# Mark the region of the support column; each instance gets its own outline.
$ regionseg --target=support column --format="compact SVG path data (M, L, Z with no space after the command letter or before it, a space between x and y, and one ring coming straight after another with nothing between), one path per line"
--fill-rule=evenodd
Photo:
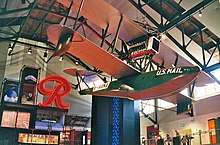
M92 145L139 145L140 143L140 127L139 106L139 102L131 101L133 100L123 99L118 99L117 97L115 101L114 98L110 97L103 97L93 96L92 101L92 130L91 139ZM115 125L119 124L118 129ZM118 130L116 130L119 129L119 133L117 137L117 134ZM117 110L117 107L119 107L119 110ZM114 116L114 121L113 118L113 114ZM116 108L114 108L115 106L116 104ZM116 113L118 112L119 114ZM117 119L118 116L118 121Z

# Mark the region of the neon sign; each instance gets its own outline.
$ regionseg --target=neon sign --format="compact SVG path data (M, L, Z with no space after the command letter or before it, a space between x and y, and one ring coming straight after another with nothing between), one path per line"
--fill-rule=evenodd
M52 75L39 82L38 86L38 90L41 94L46 95L50 95L44 103L40 103L37 105L46 107L47 106L51 106L55 100L55 102L57 107L61 109L68 109L69 107L69 105L68 104L64 104L62 100L63 97L70 93L71 89L70 82L63 77L56 75ZM48 90L45 86L46 83L50 81L57 82L58 84L52 90Z

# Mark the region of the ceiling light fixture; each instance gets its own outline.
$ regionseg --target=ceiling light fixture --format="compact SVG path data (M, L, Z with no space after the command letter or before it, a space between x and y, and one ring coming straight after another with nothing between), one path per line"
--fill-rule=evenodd
M45 51L43 55L44 58L47 58L48 54L48 50L46 48Z
M59 59L59 61L63 61L64 57L63 59L63 56L60 56Z
M8 47L8 51L12 51L12 47L10 43L9 43Z
M74 64L79 65L79 62L77 61L74 62L76 63Z
M8 55L10 55L13 50L13 49L10 43L9 42L8 49Z
M200 9L199 13L199 17L202 17L202 13Z
M31 55L29 54L32 54L32 50L31 47L29 47L27 53L27 54Z
M160 34L161 40L166 40L167 38L166 34L164 33L162 33Z

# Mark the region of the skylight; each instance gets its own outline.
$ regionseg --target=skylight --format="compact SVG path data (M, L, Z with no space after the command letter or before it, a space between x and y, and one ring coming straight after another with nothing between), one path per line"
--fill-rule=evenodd
M217 69L212 71L211 70L211 74L215 76L214 77L220 82L220 68Z

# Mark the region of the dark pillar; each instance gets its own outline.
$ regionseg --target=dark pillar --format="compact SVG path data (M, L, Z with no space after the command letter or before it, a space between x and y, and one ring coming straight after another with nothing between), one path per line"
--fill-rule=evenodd
M99 97L93 96L92 101L92 113L91 128L92 126L91 135L91 145L110 145L110 139L112 139L108 136L111 136L111 130L110 130L112 125L110 123L110 115L112 114L110 110L111 107L109 106L112 106L112 98L103 97Z
M91 139L92 145L139 145L140 143L140 128L139 107L139 102L134 101L126 99L119 99L119 144L114 142L113 141L112 137L113 133L112 134L113 124L112 126L113 120L112 121L113 115L113 98L109 97L101 97L93 96L92 101L92 130Z

